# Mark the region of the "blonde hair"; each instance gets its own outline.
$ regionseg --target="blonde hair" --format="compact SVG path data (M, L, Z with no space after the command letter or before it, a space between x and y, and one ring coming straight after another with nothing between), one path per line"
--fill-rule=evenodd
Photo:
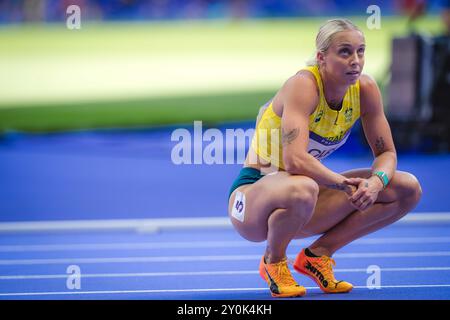
M307 61L307 65L310 66L319 65L316 57L318 51L319 52L325 53L329 48L331 44L333 36L337 33L342 31L349 30L356 30L362 33L362 31L348 19L333 19L328 21L320 27L318 33L316 37L316 51L314 55L311 59Z

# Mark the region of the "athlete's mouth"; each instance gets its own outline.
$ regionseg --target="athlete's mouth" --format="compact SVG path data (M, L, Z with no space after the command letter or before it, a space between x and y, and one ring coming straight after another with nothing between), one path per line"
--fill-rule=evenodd
M357 75L361 72L357 71L349 71L351 72L347 72L346 74L351 75Z

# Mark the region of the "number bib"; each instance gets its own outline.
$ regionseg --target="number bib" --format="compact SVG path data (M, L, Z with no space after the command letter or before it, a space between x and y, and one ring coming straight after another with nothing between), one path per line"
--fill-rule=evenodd
M241 192L237 191L236 194L232 210L232 216L236 219L242 222L244 221L245 213L245 196L246 195Z

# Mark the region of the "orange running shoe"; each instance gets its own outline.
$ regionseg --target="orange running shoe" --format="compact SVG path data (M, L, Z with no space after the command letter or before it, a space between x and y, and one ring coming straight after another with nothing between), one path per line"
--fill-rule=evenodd
M316 282L324 293L346 293L352 291L353 285L344 281L337 281L334 276L332 268L335 266L335 260L326 256L314 257L310 257L305 254L304 248L297 256L293 266L295 270L309 277Z
M263 256L260 263L259 268L259 272L262 278L268 283L271 293L273 297L295 297L302 296L306 294L306 289L298 284L294 279L288 267L287 258L277 263L267 264L266 265L264 256Z

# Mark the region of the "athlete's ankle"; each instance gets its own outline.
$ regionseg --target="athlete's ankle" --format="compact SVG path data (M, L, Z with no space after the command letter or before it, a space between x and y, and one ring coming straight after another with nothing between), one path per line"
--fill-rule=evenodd
M286 259L286 255L284 254L282 255L278 254L274 254L266 251L266 252L264 256L264 262L267 264L271 264L280 262Z
M327 248L321 247L313 247L311 246L305 249L305 254L307 249L311 255L314 256L318 257L323 256L331 257L333 253L329 250ZM308 254L305 255L309 256Z

